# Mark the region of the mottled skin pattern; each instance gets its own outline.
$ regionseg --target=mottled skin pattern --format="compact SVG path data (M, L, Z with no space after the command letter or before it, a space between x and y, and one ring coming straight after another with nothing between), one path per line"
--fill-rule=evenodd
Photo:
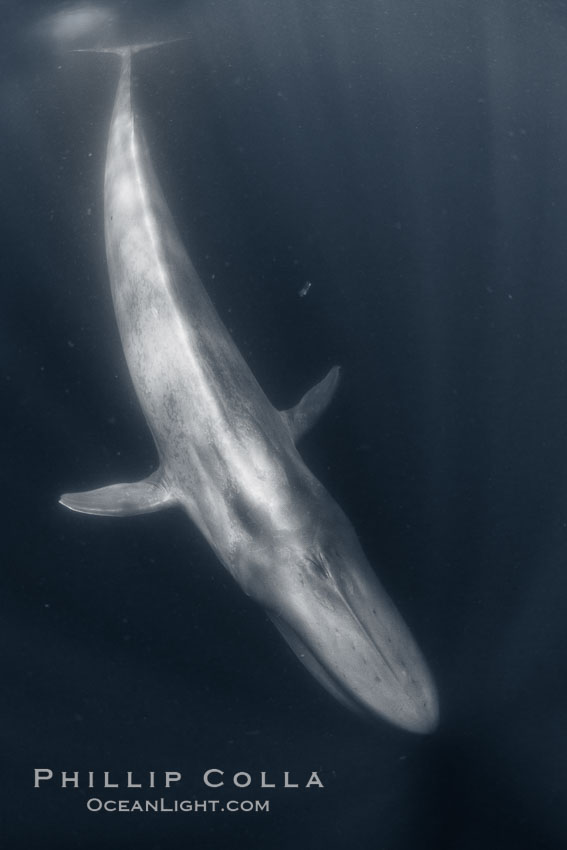
M304 464L298 452L286 417L272 407L217 315L180 240L156 178L131 103L131 56L125 49L110 130L105 175L105 231L109 271L118 326L134 386L157 445L160 469L143 485L156 499L136 511L137 485L127 492L131 510L89 504L89 499L111 498L114 486L91 494L70 494L61 500L70 508L93 513L133 513L173 504L181 505L204 534L216 554L245 592L262 605L300 659L332 694L353 709L381 716L408 730L430 732L437 723L437 697L428 669L411 635L368 564L348 519ZM121 493L131 485L115 485Z

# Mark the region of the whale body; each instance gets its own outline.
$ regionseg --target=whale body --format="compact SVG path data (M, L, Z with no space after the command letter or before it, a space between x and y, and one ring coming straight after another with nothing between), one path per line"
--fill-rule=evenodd
M295 445L330 402L340 374L336 367L288 412L273 408L218 316L184 248L155 175L131 97L131 60L138 47L107 49L121 56L121 69L109 132L104 181L104 214L107 261L116 317L127 364L138 398L157 447L159 467L149 478L138 482L113 484L96 490L62 495L60 503L73 510L90 514L122 516L146 513L174 505L181 506L200 530L220 560L243 590L261 605L302 662L332 695L355 711L382 718L413 732L431 732L438 722L438 700L430 672L410 632L367 561L355 533L343 511L305 465Z

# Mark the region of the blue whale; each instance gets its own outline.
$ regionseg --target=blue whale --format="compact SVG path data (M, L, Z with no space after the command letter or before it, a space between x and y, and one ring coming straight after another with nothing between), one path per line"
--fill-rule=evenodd
M155 175L131 97L131 56L147 45L103 50L121 56L121 70L109 132L104 181L104 213L106 252L114 306L124 352L135 390L158 449L159 468L145 480L63 495L60 502L73 511L106 516L131 516L177 505L186 511L239 586L262 606L300 660L332 695L353 710L385 719L411 732L431 732L438 723L438 700L430 672L410 632L369 565L347 516L305 465L295 445L329 404L340 375L336 366L290 410L280 412L271 405L218 316L181 241Z

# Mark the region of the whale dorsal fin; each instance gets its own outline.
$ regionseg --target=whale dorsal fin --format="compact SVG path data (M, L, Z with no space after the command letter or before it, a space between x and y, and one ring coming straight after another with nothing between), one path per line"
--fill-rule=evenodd
M334 366L322 380L309 390L293 408L280 412L289 428L294 441L299 440L316 422L328 406L336 390L340 376L340 367Z
M63 494L60 499L60 503L72 510L78 512L103 516L132 516L156 511L173 504L174 500L167 488L163 483L160 470L144 480L136 482L115 484L89 491Z

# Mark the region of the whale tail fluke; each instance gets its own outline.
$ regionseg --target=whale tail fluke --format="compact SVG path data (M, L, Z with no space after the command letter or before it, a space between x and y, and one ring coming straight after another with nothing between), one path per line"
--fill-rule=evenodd
M159 41L111 46L98 46L77 48L73 48L71 52L102 53L108 53L117 55L123 58L130 57L135 54L143 51L185 40L184 36L170 39Z

